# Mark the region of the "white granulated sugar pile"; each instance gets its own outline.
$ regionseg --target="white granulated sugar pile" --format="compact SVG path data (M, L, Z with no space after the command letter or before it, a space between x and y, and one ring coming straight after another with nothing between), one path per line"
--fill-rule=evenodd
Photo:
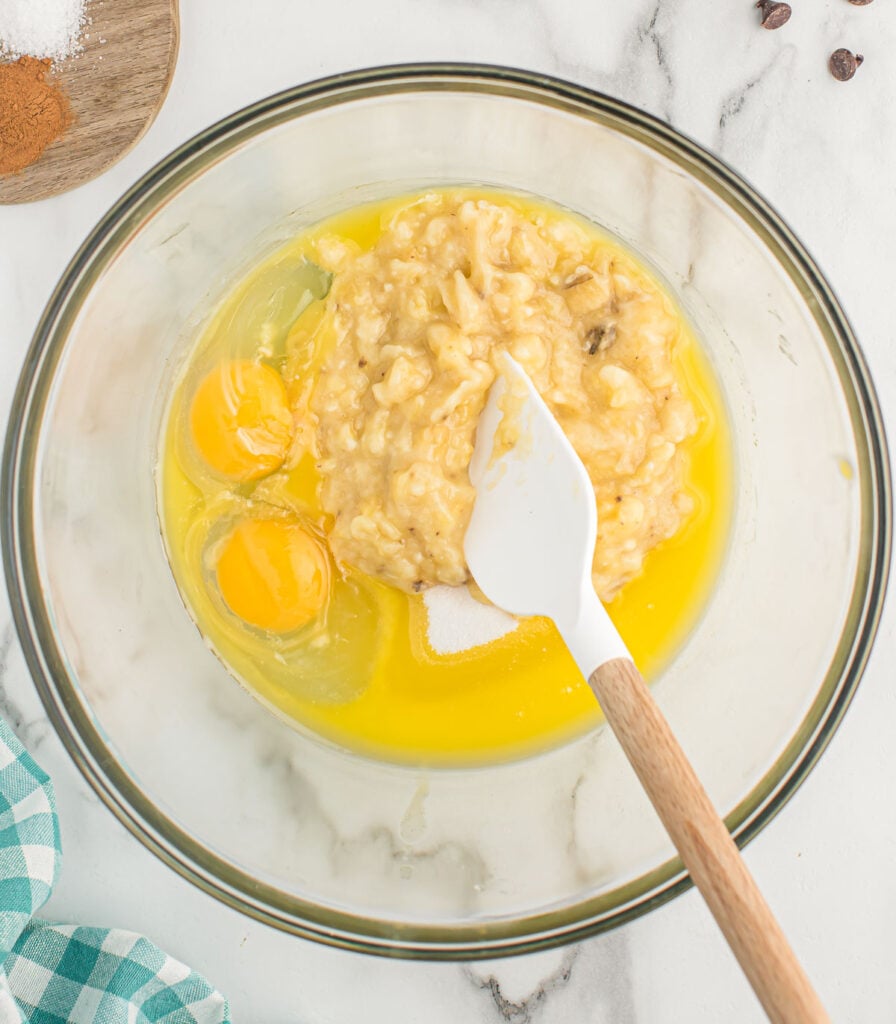
M425 591L424 598L428 618L427 635L429 643L435 653L443 655L454 654L487 644L504 636L516 629L519 623L515 618L496 607L484 604L474 598L467 587L436 586Z
M0 0L0 56L18 57L28 55L36 58L60 61L77 53L81 49L80 38L86 22L85 0Z

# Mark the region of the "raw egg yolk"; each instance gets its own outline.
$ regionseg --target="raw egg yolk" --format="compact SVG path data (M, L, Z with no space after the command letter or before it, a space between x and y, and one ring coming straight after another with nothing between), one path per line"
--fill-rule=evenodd
M305 625L318 615L326 603L329 587L329 563L320 543L298 524L282 520L247 519L238 524L224 543L216 568L218 588L229 608L247 623L272 633L286 633Z
M200 382L193 398L189 415L191 433L196 449L210 467L223 476L241 482L255 480L276 470L286 458L292 438L292 421L285 386L279 374L268 366L246 360L237 360L220 364Z

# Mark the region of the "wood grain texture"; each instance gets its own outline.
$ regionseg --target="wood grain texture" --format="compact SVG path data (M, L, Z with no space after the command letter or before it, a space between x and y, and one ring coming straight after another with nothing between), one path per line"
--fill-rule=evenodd
M125 155L139 140L155 119L168 91L176 62L179 39L178 0L88 0L85 11L90 21L82 53L55 66L51 78L63 87L69 99L75 122L42 155L36 163L16 174L0 177L0 203L22 203L42 199L68 191L96 177Z
M627 659L617 659L600 666L588 680L607 719L680 854L682 860L714 916L771 1021L775 1024L825 1024L830 1019L746 866L736 846L635 666Z

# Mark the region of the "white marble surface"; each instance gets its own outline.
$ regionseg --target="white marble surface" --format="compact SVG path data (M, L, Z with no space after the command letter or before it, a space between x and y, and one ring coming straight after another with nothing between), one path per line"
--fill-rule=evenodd
M355 67L424 59L475 60L521 66L565 76L641 105L722 154L772 201L810 248L835 285L866 350L892 430L896 399L896 359L890 312L896 229L896 194L890 177L896 162L896 10L884 0L859 8L841 0L802 0L790 24L776 34L761 31L749 0L631 0L624 4L514 0L386 0L315 5L279 0L190 0L183 4L183 44L173 89L157 122L135 151L105 176L74 193L36 206L0 209L0 420L4 417L29 337L55 281L84 235L115 197L166 152L206 125L248 102L295 83ZM47 724L18 649L4 596L0 600L0 710L56 780L65 851L61 882L47 912L58 919L139 929L206 974L230 994L236 1020L328 1024L359 1019L382 1022L553 1024L562 1021L669 1024L762 1020L757 1004L698 898L692 892L629 926L567 950L473 966L413 964L348 955L282 935L229 911L173 874L124 831L83 782ZM896 932L892 923L896 900L896 828L891 779L896 773L896 698L891 682L896 646L896 614L891 600L870 666L850 713L823 760L782 814L749 847L746 857L838 1023L896 1020ZM863 51L867 61L853 82L840 86L826 74L826 55L841 44Z

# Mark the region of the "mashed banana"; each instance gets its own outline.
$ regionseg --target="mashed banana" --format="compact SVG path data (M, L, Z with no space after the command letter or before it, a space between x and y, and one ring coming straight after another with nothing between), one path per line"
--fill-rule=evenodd
M496 356L506 350L527 370L586 466L595 490L600 524L592 569L595 589L605 601L639 571L647 551L676 532L694 504L683 488L684 468L678 445L697 430L695 412L677 383L671 356L681 329L680 315L654 282L629 257L569 216L520 209L510 200L471 199L459 192L424 196L397 213L369 252L333 237L319 242L319 255L336 274L325 314L335 338L300 417L310 424L322 479L321 502L333 520L328 540L336 559L410 592L439 583L457 585L468 579L462 545L475 494L468 477L477 421L495 375Z

